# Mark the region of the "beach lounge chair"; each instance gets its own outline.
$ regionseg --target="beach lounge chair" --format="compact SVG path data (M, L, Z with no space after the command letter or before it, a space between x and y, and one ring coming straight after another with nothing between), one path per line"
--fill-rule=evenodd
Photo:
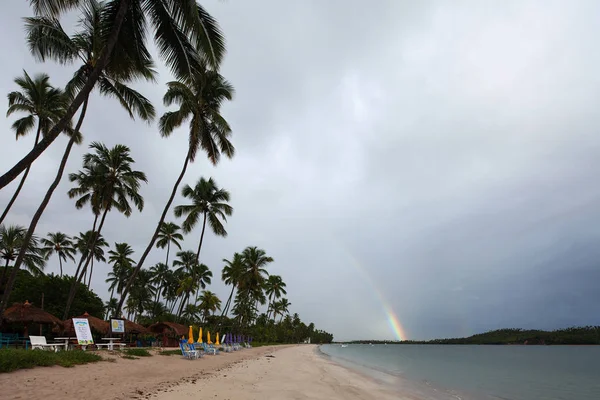
M188 342L182 341L180 343L180 349L184 357L191 360L192 359L197 359L201 356L199 356L199 351L189 347Z
M190 351L195 351L196 353L196 358L200 358L204 356L204 352L203 349L197 349L194 343L187 343L187 346Z
M217 354L217 350L213 347L212 349L207 343L203 342L202 345L205 353L208 354L215 355Z
M46 340L45 336L29 336L30 341L31 343L32 349L53 350L57 353L59 345L60 346L64 346L64 344L48 344Z

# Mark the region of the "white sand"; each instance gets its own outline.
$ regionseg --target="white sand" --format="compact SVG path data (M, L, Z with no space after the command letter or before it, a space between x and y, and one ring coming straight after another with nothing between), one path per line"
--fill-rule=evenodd
M226 400L301 399L363 400L370 399L384 400L391 399L411 399L411 397L403 397L380 384L366 377L333 363L316 353L316 345L301 345L272 351L273 358L263 356L242 362L221 370L220 375L201 378L195 383L183 384L151 397L163 400L204 399Z

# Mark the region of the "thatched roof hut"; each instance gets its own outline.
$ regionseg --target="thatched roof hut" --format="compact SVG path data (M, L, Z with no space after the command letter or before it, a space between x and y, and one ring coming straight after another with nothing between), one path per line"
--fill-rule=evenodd
M141 325L131 321L125 319L125 331L126 333L139 334L143 334L148 332L148 329Z
M159 322L149 326L148 329L150 331L157 334L173 334L177 336L185 336L188 332L188 327L177 323L169 322Z
M73 318L87 318L91 329L98 332L98 333L105 334L109 333L110 326L108 322L96 317L92 316L86 312L82 315ZM73 319L69 319L64 321L65 331L74 334Z
M16 303L4 311L3 319L9 323L27 323L50 324L54 324L62 327L63 323L60 319L45 311L32 305L32 304L27 301L24 303Z

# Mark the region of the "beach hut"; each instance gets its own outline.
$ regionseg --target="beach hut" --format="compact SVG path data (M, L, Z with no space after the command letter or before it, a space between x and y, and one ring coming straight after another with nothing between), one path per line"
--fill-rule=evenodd
M151 325L147 329L151 332L162 336L163 347L178 347L180 338L186 335L189 328L183 325L171 322L158 322Z
M44 325L52 325L56 327L62 328L63 324L60 319L45 311L34 306L26 300L25 303L16 303L12 306L6 309L3 316L3 320L7 323L22 323L24 326L24 337L28 337L28 324L33 323Z

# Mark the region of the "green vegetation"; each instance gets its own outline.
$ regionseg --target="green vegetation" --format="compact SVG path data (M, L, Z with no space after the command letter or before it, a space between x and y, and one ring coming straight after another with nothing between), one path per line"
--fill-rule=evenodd
M166 356L178 355L181 355L181 351L179 350L163 350L165 351L161 351L157 354L161 355Z
M224 38L216 20L195 0L113 0L109 1L46 0L31 2L33 16L25 18L26 44L34 58L41 62L55 62L63 66L72 78L63 88L53 87L49 76L41 74L32 78L26 73L14 80L16 87L8 96L8 113L16 138L36 130L31 150L13 167L0 177L0 191L22 174L21 181L10 202L0 215L0 314L12 303L30 300L63 320L87 312L96 317L122 316L146 326L159 320L203 327L213 332L229 332L253 337L255 342L294 343L310 340L314 343L327 343L333 339L331 335L301 321L297 314L290 315L291 303L287 298L286 284L281 276L269 274L268 269L274 261L264 249L248 246L228 260L224 259L220 278L231 288L226 304L208 288L213 278L212 268L201 261L201 252L205 235L227 236L226 223L235 211L230 204L231 194L211 177L185 177L190 164L205 156L215 167L223 157L232 158L236 151L231 141L232 129L222 114L222 107L234 98L235 89L219 71L225 52ZM130 216L136 211L143 212L145 201L141 193L147 181L145 172L137 170L134 154L145 149L117 144L108 146L100 142L86 142L84 123L88 109L103 95L118 101L126 115L150 124L155 120L156 112L150 101L131 86L142 80L146 84L157 83L157 64L147 47L151 36L156 41L159 57L172 75L160 80L167 81L163 102L169 109L158 120L155 131L165 139L181 129L187 133L187 149L175 161L171 156L164 164L181 163L182 167L153 231L147 233L147 245L140 255L121 237L103 238L105 223L112 223L109 213ZM69 138L53 179L38 207L30 210L29 226L15 226L11 209L36 159L63 133ZM85 232L49 232L41 239L36 227L66 172L70 183L66 193L73 201L74 211L87 217L90 229ZM103 278L109 285L109 300L105 305L90 291L95 271L110 271ZM90 151L83 156L78 170L66 171L72 147L83 143ZM145 266L146 257L155 247L166 250L164 262ZM61 276L43 274L48 260L56 261ZM80 18L70 26L63 26L63 17L66 12ZM185 233L196 242L190 250L181 247ZM64 274L66 263L71 263L75 272L72 277ZM173 204L178 191L183 196L182 204ZM149 182L163 187L165 182ZM179 223L168 221L179 217Z
M600 326L588 326L586 327L574 327L550 331L539 330L507 329L494 330L464 338L438 339L427 341L421 341L409 340L398 342L368 341L355 341L351 343L374 343L413 344L440 344L495 345L600 345Z
M129 356L145 357L149 357L153 355L148 351L148 350L140 348L128 348L123 351L123 353Z
M40 350L8 349L0 349L0 372L9 372L22 369L32 368L38 366L48 366L59 365L63 367L71 367L75 365L84 364L103 360L100 356L92 353L79 351L55 352Z
M130 355L124 355L122 358L126 359L135 360L139 359L139 357L137 357Z

